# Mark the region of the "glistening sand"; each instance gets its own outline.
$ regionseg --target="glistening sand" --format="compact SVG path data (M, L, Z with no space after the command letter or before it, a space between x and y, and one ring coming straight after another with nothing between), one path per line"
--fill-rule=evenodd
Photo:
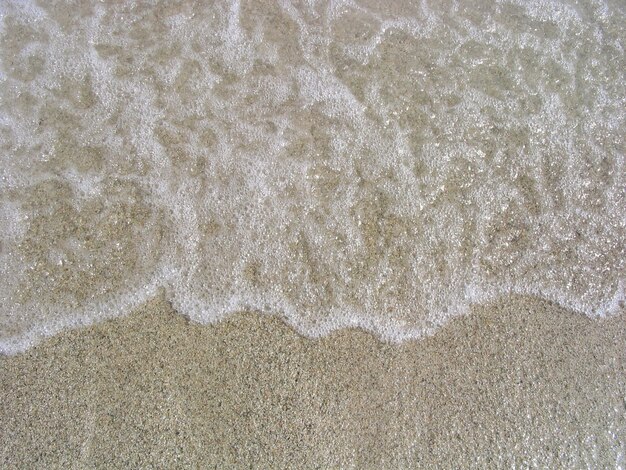
M76 5L30 0L1 3L0 91L0 353L16 353L61 330L127 313L163 288L177 312L208 324L239 310L251 309L280 314L303 335L320 336L343 327L362 327L386 339L398 341L428 335L475 305L512 294L532 294L597 319L623 311L626 264L625 118L626 14L622 4L611 0L482 2L477 0L420 2L246 1L80 2Z
M0 359L0 466L7 468L395 468L618 468L626 466L626 322L623 315L594 321L544 301L516 297L473 310L471 315L453 320L431 338L390 346L359 330L343 330L318 340L303 338L277 318L243 312L211 327L193 324L173 312L166 301L156 298L127 317L88 328L65 332L20 355Z

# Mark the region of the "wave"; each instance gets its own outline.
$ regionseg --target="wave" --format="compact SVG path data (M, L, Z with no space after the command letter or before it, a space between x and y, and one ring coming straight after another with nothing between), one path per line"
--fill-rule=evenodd
M2 7L0 139L0 276L0 350L6 353L24 349L59 330L120 315L164 289L175 309L197 321L209 323L241 309L279 312L302 333L315 337L346 326L360 326L392 342L427 335L478 303L509 294L531 294L594 317L623 311L626 256L626 192L624 188L624 106L626 102L624 8L611 2L477 2L422 4L353 2L216 2L211 7L183 1L109 5L84 3L78 8L51 3L7 2Z

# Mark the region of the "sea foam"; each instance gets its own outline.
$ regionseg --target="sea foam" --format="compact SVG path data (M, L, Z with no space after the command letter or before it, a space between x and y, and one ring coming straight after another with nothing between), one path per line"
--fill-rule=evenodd
M626 255L625 110L626 100L625 9L619 2L511 1L503 2L241 1L205 3L187 1L137 2L6 2L2 3L0 117L0 352L15 353L60 330L123 314L162 290L178 311L199 322L212 322L242 308L280 314L303 334L315 337L341 327L359 326L393 342L430 334L451 318L466 313L471 305L509 294L532 294L594 317L623 312Z

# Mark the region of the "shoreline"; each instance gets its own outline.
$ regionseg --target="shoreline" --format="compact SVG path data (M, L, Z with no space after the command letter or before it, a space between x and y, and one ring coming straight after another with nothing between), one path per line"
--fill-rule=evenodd
M528 298L535 302L550 304L558 309L567 311L571 314L584 316L594 321L601 321L626 315L626 309L623 298L623 290L620 285L611 300L607 302L604 311L591 314L576 309L556 296L544 295L539 293L508 290L480 296L479 299L462 306L458 312L449 314L441 324L422 330L418 328L404 328L393 322L385 323L378 317L368 318L361 316L352 319L350 315L344 315L337 324L330 326L328 322L321 322L312 333L307 333L305 326L299 325L297 319L285 313L264 311L251 307L233 307L232 311L215 320L207 321L198 321L175 308L162 287L151 289L151 294L143 296L144 300L133 306L126 306L125 310L132 313L110 314L100 317L90 314L84 317L66 318L61 317L49 324L41 324L25 332L4 338L0 338L0 357L10 357L21 354L58 335L70 331L94 327L105 322L120 320L146 305L156 302L167 304L173 312L195 324L208 327L218 325L243 312L256 314L267 317L277 318L299 335L310 340L317 340L343 330L359 330L371 335L379 341L394 345L420 341L433 336L450 323L471 314L474 310L505 302L509 299ZM333 323L337 323L337 319L333 317Z

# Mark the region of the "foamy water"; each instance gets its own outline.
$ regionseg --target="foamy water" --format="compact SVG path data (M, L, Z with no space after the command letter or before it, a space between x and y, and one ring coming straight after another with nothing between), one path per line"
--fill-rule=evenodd
M0 352L15 353L62 329L124 314L162 289L178 311L199 322L212 322L242 308L279 313L303 333L314 337L345 326L361 326L390 341L427 335L474 304L514 293L538 295L595 318L623 311L626 256L625 112L626 100L626 10L620 2L445 1L217 2L210 6L185 0L180 2L80 2L80 6L16 1L2 3L0 117L0 200Z

